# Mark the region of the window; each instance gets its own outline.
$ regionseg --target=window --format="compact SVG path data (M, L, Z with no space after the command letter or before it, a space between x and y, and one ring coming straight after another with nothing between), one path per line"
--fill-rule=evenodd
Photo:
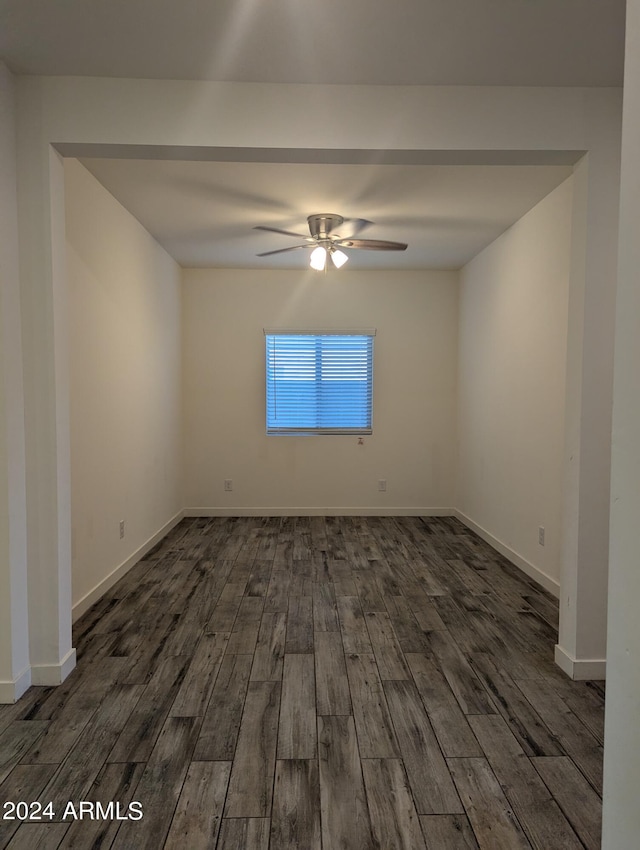
M375 331L266 331L266 382L267 434L320 434L371 433L372 425L373 342Z

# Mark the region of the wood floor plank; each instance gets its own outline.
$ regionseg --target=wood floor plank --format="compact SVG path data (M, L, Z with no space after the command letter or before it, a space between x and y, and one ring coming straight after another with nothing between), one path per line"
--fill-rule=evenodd
M313 516L309 518L309 529L311 537L311 544L315 550L327 551L328 547L327 529L326 518L322 516Z
M407 599L402 596L385 596L385 604L390 617L391 623L403 652L428 652L430 648L427 636L419 625Z
M587 728L600 744L604 744L604 696L589 682L574 682L567 678L562 672L558 670L559 675L554 677L550 683L554 690Z
M429 646L438 662L438 666L446 679L464 714L492 714L496 712L496 708L473 668L455 642L448 631L432 631L428 637Z
M195 577L193 592L184 600L180 602L178 611L174 611L174 624L168 632L161 651L157 658L159 664L162 658L180 655L190 655L194 648L198 643L201 637L204 625L210 614L209 610L204 611L204 605L206 601L197 583Z
M52 700L48 700L47 707L33 714L39 719L49 718L50 722L22 758L23 762L31 764L40 763L61 763L73 746L84 728L101 703L109 689L113 687L126 667L126 660L122 658L107 658L102 659L100 664L101 676L91 678L86 688L75 688L67 692L68 696L62 703L55 704Z
M564 814L585 846L589 850L599 850L602 825L602 819L600 798L569 757L540 757L530 760L540 775Z
M325 540L326 552L330 558L338 560L346 560L345 542L339 520L341 518L333 517L325 517Z
M301 560L305 560L311 558L311 534L309 529L304 527L297 522L293 537L292 557L294 561ZM299 517L298 516L297 521L303 519L308 519Z
M518 686L533 706L551 732L556 737L566 754L571 756L598 793L602 794L602 749L597 741L547 682L533 681L519 681Z
M464 811L438 743L415 685L412 681L384 681L385 694L394 725L405 768L418 814L460 813Z
M288 609L289 594L289 590L291 583L291 575L287 570L274 568L271 574L265 600L264 613L286 613Z
M411 594L408 598L408 604L421 630L427 632L444 630L446 627L436 607L425 590L421 590L420 592Z
M225 587L215 607L210 620L207 626L207 631L212 632L231 632L242 600L243 587L233 587L229 583ZM225 597L225 593L231 586L232 590Z
M231 762L205 762L191 761L163 850L182 850L187 847L191 850L208 850L216 845L231 768Z
M331 582L315 582L313 586L313 617L314 629L316 632L323 631L339 631L339 626L336 605L335 593Z
M380 549L374 536L371 532L370 526L371 520L368 520L365 527L358 530L358 539L365 555L368 561L378 560L383 557L382 551Z
M35 801L40 799L41 792L51 779L58 766L54 764L24 765L18 765L13 768L8 777L0 786L0 812L5 813L5 803L10 802L15 803L19 801ZM10 820L0 816L0 847L5 847L20 825L19 820Z
M386 612L368 612L365 617L367 628L381 679L387 680L410 679L410 674L403 653L391 623L389 616Z
M425 844L421 829L401 760L397 759L364 759L362 763L363 774L374 839L381 848L397 848L397 850L425 850Z
M574 850L598 846L604 698L603 684L569 682L553 663L558 602L453 517L203 517L185 519L73 626L79 664L59 688L31 688L16 706L0 706L0 800L51 799L59 814L48 830L0 822L0 848L18 840L58 850L188 846L225 850L285 850L288 846L332 850L392 850L406 846L442 850L521 850ZM60 821L69 799L93 803L142 801L143 821ZM363 772L376 825L372 828Z
M277 613L264 613L261 620L251 674L251 681L281 681L283 673L283 662L285 651L287 617L285 613L279 612Z
M394 758L400 755L397 741L376 663L373 654L359 654L351 653L346 656L347 672L361 758Z
M583 850L584 846L555 801L551 799L546 801L518 808L515 812L534 850Z
M260 556L255 559L253 563L253 567L247 584L245 592L247 596L263 597L266 595L272 571L272 561L275 551L274 538L266 536L260 539L259 550ZM270 559L268 559L268 552L272 545L274 549Z
M542 802L551 799L550 792L538 776L533 766L501 715L469 716L469 722L481 746L483 751L502 787L508 789L507 794L513 806L522 807Z
M162 847L167 835L189 765L197 735L198 719L191 717L168 717L135 790L136 798L142 805L144 816L139 820L127 820L123 822L115 837L111 850L153 850Z
M69 827L68 823L26 823L21 825L7 846L7 850L56 850Z
M96 623L92 630L93 635L109 632L116 633L125 628L132 618L136 618L145 604L157 589L157 583L153 581L145 581L141 575L136 586L131 586L128 592L124 590L119 604L110 607Z
M353 540L347 540L346 538L344 543L346 556L346 561L352 569L358 570L367 569L369 565L369 561L366 554L362 548L358 539L357 538Z
M322 842L323 850L374 850L374 845L353 716L327 716L318 718L319 768Z
M99 774L85 797L86 801L102 804L102 812L108 813L106 817L85 818L72 822L60 845L58 850L90 850L110 847L119 828L121 821L117 819L120 812L124 817L130 814L129 804L133 801L135 792L146 765L139 763L127 764L106 764ZM134 815L138 811L137 806Z
M487 610L483 603L479 603L478 610L470 610L467 614L468 623L473 629L484 647L491 650L501 667L511 675L515 680L524 679L528 680L543 679L542 672L536 664L534 659L520 649L513 637L515 629L503 628ZM475 600L480 600L479 595Z
M319 777L317 759L277 760L276 768L271 826L271 846L283 850L295 850L300 847L309 850L322 850L321 835Z
M236 818L232 819L224 818L221 827L217 850L268 850L270 833L270 818Z
M119 681L124 684L134 684L147 683L153 674L161 665L159 660L166 644L170 639L179 622L180 614L168 613L160 614L160 608L152 614L153 624L143 638L137 640L137 650L130 656L126 675L122 676Z
M105 697L101 705L84 729L73 748L45 788L42 797L53 804L54 812L62 813L68 801L84 799L96 778L129 718L145 690L144 685L125 685L117 684Z
M315 653L316 698L316 711L318 715L341 714L352 714L349 685L341 635L335 632L320 632L315 635L314 645Z
M276 546L276 550L273 563L274 570L280 570L290 568L293 562L293 538L292 533L282 531L281 529Z
M45 731L50 721L22 721L18 720L9 725L0 735L0 784L7 777L15 766L25 754L32 750L34 744Z
M542 616L545 621L553 628L557 630L559 623L559 616L557 604L553 601L539 594L529 592L529 594L523 596L523 599Z
M289 599L285 649L285 653L308 653L313 651L313 639L314 635L313 618L313 599L309 596L296 596L292 595Z
M277 759L315 759L317 754L316 737L316 707L314 657L312 654L298 654L285 654L278 736Z
M380 588L375 578L374 569L375 562L370 562L370 568L367 570L353 570L352 577L357 590L363 612L367 613L377 611L382 612L386 612L386 608Z
M464 559L450 559L447 563L461 580L469 592L480 595L483 595L488 592L489 586L480 573L469 566Z
M478 850L478 845L466 815L435 815L431 816L420 816L420 822L426 844L427 850Z
M505 672L497 667L488 653L472 653L470 657L474 668L491 696L498 710L504 717L526 753L530 756L555 756L564 754L557 740L552 734L511 677Z
M265 817L270 816L276 752L278 718L280 703L280 682L249 682L231 774L225 809L225 817Z
M434 664L425 654L406 654L410 670L427 712L437 738L445 756L451 758L482 756L482 751L446 680Z
M261 597L253 597L245 596L241 601L228 644L228 652L232 654L242 654L253 653L256 644L265 600Z
M369 634L359 599L356 595L355 597L338 597L337 602L337 607L344 650L347 653L369 653L373 651Z
M531 850L531 846L514 814L485 758L458 758L447 760L455 783L480 846L484 850Z
M108 758L112 762L137 762L147 761L162 727L184 678L189 658L182 656L175 656L165 660L153 675L144 692L144 699L134 708Z
M344 596L357 596L357 589L353 580L351 568L347 562L333 560L331 563L331 576L336 597L337 598Z
M203 715L207 706L219 672L229 639L228 633L209 633L201 636L170 711L170 716L199 716Z
M249 680L252 661L252 655L234 655L227 653L223 659L209 703L204 716L194 755L195 760L233 760L244 702Z
M572 828L552 798L549 790L539 776L501 715L469 716L469 721L501 786L533 847L542 850L580 850L581 844Z
M62 685L55 687L31 687L15 704L0 704L0 734L11 724L17 720L50 720L56 710L64 704L69 695L77 686L79 682L70 682L74 677L72 673ZM47 711L51 700L54 704L53 711ZM100 641L104 640L104 636L97 636L95 640ZM61 701L56 701L59 693L63 694Z

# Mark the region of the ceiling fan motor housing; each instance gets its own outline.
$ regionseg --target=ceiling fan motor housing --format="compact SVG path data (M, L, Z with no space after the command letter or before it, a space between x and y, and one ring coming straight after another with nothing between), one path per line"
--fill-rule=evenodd
M344 220L342 216L335 214L315 214L308 216L307 219L311 236L317 239L327 239L333 230L341 225Z

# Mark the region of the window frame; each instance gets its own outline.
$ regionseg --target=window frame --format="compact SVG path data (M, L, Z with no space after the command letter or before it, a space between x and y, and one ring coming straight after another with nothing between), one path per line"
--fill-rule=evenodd
M265 328L265 408L266 432L268 436L348 435L365 436L373 433L374 350L375 328L338 329ZM367 379L365 391L365 402L368 421L366 425L329 427L318 426L308 427L303 425L291 426L276 426L270 414L269 340L276 336L297 337L312 336L321 347L320 337L361 337L367 339L366 350L367 359L366 372ZM321 364L318 360L319 354L314 354L314 369L317 375ZM317 394L322 382L317 379L312 382Z

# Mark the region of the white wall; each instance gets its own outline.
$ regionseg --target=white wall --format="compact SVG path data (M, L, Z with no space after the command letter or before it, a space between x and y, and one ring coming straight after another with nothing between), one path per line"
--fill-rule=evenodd
M315 272L218 270L187 270L183 271L184 323L185 505L190 509L217 512L341 512L417 513L453 506L457 337L457 274L453 272L350 272L345 269L324 274ZM361 447L355 436L286 437L265 435L265 390L264 327L341 328L376 328L374 363L374 428ZM234 491L223 492L223 479L233 479ZM377 479L387 479L387 493L378 492Z
M640 514L640 294L638 279L640 264L640 242L638 228L640 217L640 167L637 159L640 146L640 0L627 0L627 12L619 257L619 273L617 303L611 487L611 532L607 661L607 691L605 735L602 850L623 850L637 846L640 832L640 809L637 790L640 785L640 619L637 612L640 595L640 559L638 547L638 522Z
M65 160L65 178L71 386L70 398L73 603L75 615L88 607L179 513L182 507L181 478L181 433L180 268L146 231L76 160ZM125 537L119 538L119 520L125 520Z
M567 315L571 244L572 178L568 179L461 270L460 313L459 432L459 472L457 505L462 514L518 563L557 594L560 575L561 546ZM545 528L545 546L538 544L538 526Z
M11 702L18 698L30 684L28 641L26 503L24 412L18 242L15 95L13 76L0 61L0 702Z

